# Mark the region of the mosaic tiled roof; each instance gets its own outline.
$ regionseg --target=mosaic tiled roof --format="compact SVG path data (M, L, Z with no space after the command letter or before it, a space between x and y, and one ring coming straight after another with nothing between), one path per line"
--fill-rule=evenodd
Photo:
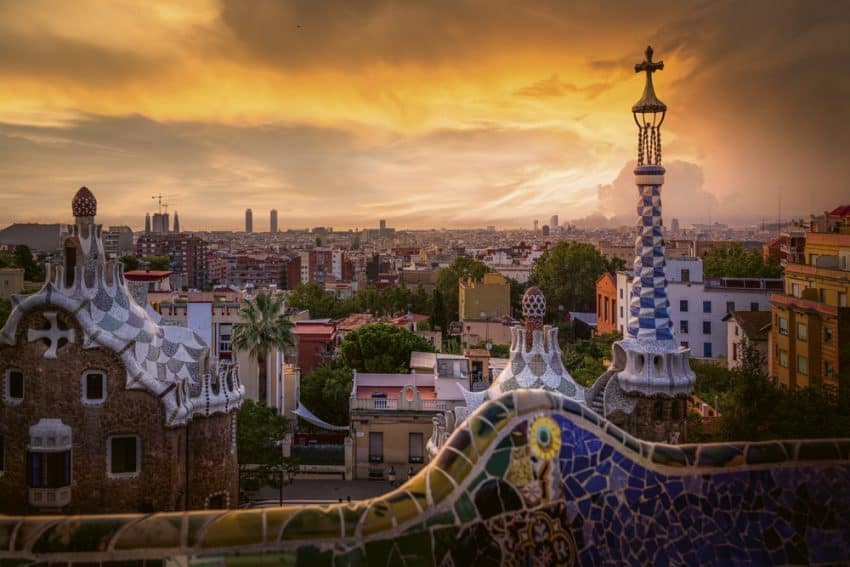
M84 221L67 228L63 239L76 243L82 253L74 267L74 278L66 278L63 266L49 266L45 284L39 292L31 295L13 297L14 309L0 335L0 343L14 344L18 324L25 313L37 307L54 305L74 315L83 331L83 348L108 348L119 354L126 370L126 387L130 389L145 389L161 399L165 409L167 425L180 425L196 414L207 414L234 409L241 403L244 387L238 383L238 375L234 367L210 368L208 346L200 336L189 328L159 324L149 306L142 307L134 300L124 277L122 263L105 263L101 238L102 226ZM75 213L88 211L75 208Z
M92 217L96 216L97 203L96 199L90 190L86 187L81 187L72 200L72 208L73 216L78 217Z

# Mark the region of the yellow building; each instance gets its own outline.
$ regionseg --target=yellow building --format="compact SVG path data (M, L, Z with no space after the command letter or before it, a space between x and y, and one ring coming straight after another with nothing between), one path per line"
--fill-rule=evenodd
M459 316L461 321L480 321L493 320L510 315L510 284L504 276L496 272L486 273L480 281L468 280L459 282Z
M847 303L850 292L850 207L845 207L812 219L811 230L806 233L805 252L805 264L788 263L785 267L785 294L772 296L772 322L769 351L769 372L782 384L792 389L821 384L836 390L845 403L850 401L850 308Z
M20 268L0 268L0 298L10 298L12 295L21 293L24 288L24 270Z

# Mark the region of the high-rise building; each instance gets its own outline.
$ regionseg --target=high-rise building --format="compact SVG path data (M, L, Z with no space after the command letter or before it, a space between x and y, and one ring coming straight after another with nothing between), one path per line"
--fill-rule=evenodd
M194 289L203 289L207 281L207 242L200 238L189 234L155 234L141 236L136 244L136 256L168 256L170 261L169 269L173 272L173 278L177 287L186 287Z
M245 212L245 233L253 233L253 216L252 209L248 208Z
M555 231L558 229L559 225L559 217L557 214L551 216L549 225L551 230Z
M379 222L379 228L382 232L386 230L386 224L387 224L385 219L381 219Z
M169 217L168 213L154 213L153 217L152 228L152 234L167 234L170 232L169 221Z
M103 232L104 251L108 259L114 259L129 254L133 254L133 233L130 227L126 226L110 226L108 230Z
M145 234L150 234L151 232L151 217L149 211L147 214L146 212L145 223L145 231L144 229Z
M539 223L539 222L536 218L533 222L533 227L535 234L538 233Z
M270 232L274 234L278 232L278 212L275 208L270 211Z
M679 221L677 218L673 218L671 222L671 232L674 234L678 234L680 230Z
M174 214L173 225L173 231L175 234L179 234L181 232L179 220L178 213L176 210Z

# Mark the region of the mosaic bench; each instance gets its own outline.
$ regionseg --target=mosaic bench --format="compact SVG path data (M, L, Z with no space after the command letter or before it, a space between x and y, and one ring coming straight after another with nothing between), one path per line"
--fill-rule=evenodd
M327 565L515 565L850 564L850 440L821 440L669 446L638 441L571 399L541 391L523 389L484 404L454 432L447 445L421 472L394 491L371 500L347 504L142 515L0 517L0 565L84 563L92 565L228 565L289 564L317 567Z

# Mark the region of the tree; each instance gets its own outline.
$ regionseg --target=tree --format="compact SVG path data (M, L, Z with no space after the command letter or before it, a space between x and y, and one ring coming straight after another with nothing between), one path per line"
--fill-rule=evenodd
M432 304L430 315L430 321L432 329L439 330L445 334L447 331L447 324L446 309L442 294L438 288L436 288L433 293Z
M565 367L577 383L586 387L592 385L606 370L605 361L611 357L611 347L614 342L623 338L617 332L589 339L580 339L571 344L567 344L563 347L562 358Z
M745 250L740 243L733 243L729 248L717 247L710 250L703 258L703 271L705 277L741 277L764 278L779 278L782 274L782 268L773 259L766 261L758 250Z
M409 372L409 365L410 353L414 351L434 352L434 348L428 340L405 329L382 323L375 323L367 325L347 334L340 347L340 359L349 368L364 372Z
M12 306L10 300L5 298L0 298L0 328L5 325L8 318L11 313Z
M241 321L233 326L231 339L232 347L237 350L249 351L251 357L258 361L258 388L260 401L265 401L267 389L266 360L268 352L274 349L281 350L288 346L293 344L293 337L291 332L292 324L285 315L284 299L282 295L273 296L266 292L260 292L253 301L246 301L241 304L238 314Z
M239 466L241 489L258 490L268 479L274 486L281 477L281 472L284 467L297 467L297 459L284 457L280 444L289 431L289 420L264 403L245 399L237 413L237 457ZM254 473L249 476L242 477L248 471ZM271 475L277 471L277 478Z
M624 259L614 256L616 257L606 258L606 271L613 274L616 274L616 272L626 269L626 262Z
M146 256L143 258L143 262L147 263L148 269L152 270L161 271L165 271L169 270L170 266L170 260L168 256Z
M441 269L438 274L436 286L442 295L446 308L446 314L449 321L459 320L459 281L469 279L478 280L482 279L485 273L491 271L489 267L481 262L467 257L456 257L450 266Z
M553 249L547 251L535 262L529 282L539 287L547 300L547 315L549 320L561 319L564 315L558 306L562 306L563 311L595 311L595 291L596 281L607 269L607 263L604 257L592 244L560 241Z
M44 267L37 263L33 256L32 252L28 246L24 245L17 245L13 252L13 261L15 266L24 270L24 279L28 281L38 282L43 280L45 276Z
M349 420L349 400L352 388L352 375L351 370L345 367L328 364L320 364L314 368L312 372L304 377L301 382L300 396L301 402L318 417L329 423L336 425L346 425Z
M120 256L119 260L123 263L125 271L129 271L138 270L140 265L139 259L135 256L130 255Z
M513 278L506 278L510 286L510 303L512 316L518 318L522 317L522 298L526 289L526 285Z
M291 291L288 298L288 302L291 307L308 310L312 318L337 318L348 314L344 310L341 302L333 295L325 291L322 287L315 283L310 283L304 284L302 283L297 285L295 289Z

